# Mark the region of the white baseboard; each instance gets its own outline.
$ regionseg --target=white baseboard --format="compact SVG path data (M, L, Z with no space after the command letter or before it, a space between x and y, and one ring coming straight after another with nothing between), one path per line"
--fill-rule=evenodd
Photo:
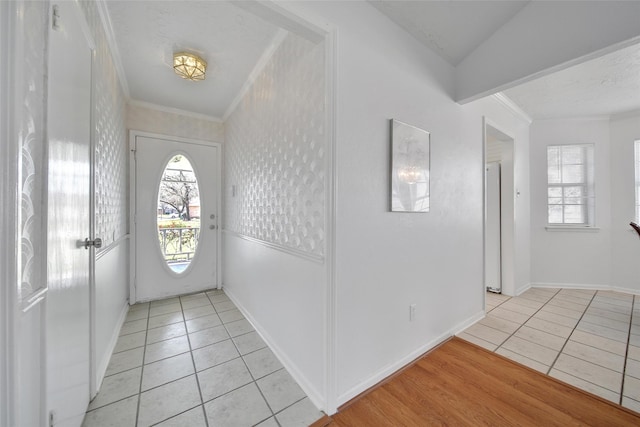
M524 286L515 290L515 296L519 296L521 295L532 288L534 286L530 283L529 283Z
M597 284L586 284L564 283L534 283L530 284L529 288L547 288L570 289L577 289L601 291L613 291L626 293L634 295L640 295L640 289L627 288L622 286L609 285Z
M290 359L286 354L275 342L272 338L261 325L249 312L240 302L236 296L230 290L225 288L225 293L231 300L245 317L252 325L257 332L267 344L278 359L303 390L315 406L321 410L327 413L327 400L310 382L306 377Z
M413 351L401 359L383 368L373 375L350 389L338 397L336 406L340 406L377 384L388 377L406 366L436 346L452 336L458 333L485 317L485 311L482 310L458 324L444 333Z
M107 350L98 363L96 368L96 382L97 392L99 392L103 380L110 360L118 340L120 331L128 313L129 306L128 302L125 302L118 319L116 328L114 330L109 342Z

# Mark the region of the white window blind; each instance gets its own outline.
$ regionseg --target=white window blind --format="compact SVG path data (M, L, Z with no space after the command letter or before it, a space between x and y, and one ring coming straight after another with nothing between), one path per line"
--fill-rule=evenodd
M548 225L594 226L594 159L594 144L578 144L576 145L556 145L547 147L548 185Z

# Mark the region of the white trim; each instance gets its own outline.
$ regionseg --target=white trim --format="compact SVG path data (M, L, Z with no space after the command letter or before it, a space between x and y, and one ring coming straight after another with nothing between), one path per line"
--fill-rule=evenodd
M565 289L585 290L604 291L613 291L625 293L633 295L640 295L640 289L633 288L629 288L622 286L611 285L595 284L584 284L562 283L547 283L539 282L537 283L530 284L526 290L533 288L542 288ZM519 295L525 291L518 294Z
M545 230L549 232L587 232L596 233L600 231L600 227L578 226L560 225L558 226L550 225L545 226Z
M240 103L254 83L257 78L271 59L288 34L288 32L282 29L279 29L269 45L265 50L261 56L245 82L226 110L222 118L222 121L226 121L235 110L239 103Z
M206 140L174 136L163 134L154 133L150 132L131 129L129 133L130 140L135 140L135 136L145 137L170 141L176 142L180 142L199 145L212 146L216 146L220 147L223 145L219 142L210 140Z
M217 259L216 274L217 288L221 289L222 284L221 243L222 235L220 226L221 222L222 202L222 171L221 167L222 157L222 144L218 142L158 134L136 130L129 130L129 147L130 151L129 166L129 184L130 188L129 197L129 209L130 231L128 237L130 241L129 290L129 299L131 303L139 302L136 293L136 279L135 275L136 265L136 241L135 237L136 227L136 212L135 208L136 204L136 159L135 155L136 149L136 137L144 137L176 142L214 147L217 149L217 160L218 172L217 176L218 190L217 205L215 214L218 219L218 226L215 231L217 236Z
M531 124L533 121L533 119L513 101L506 95L502 91L492 95L492 97L495 100L512 113L515 117L525 121L527 124Z
M225 289L225 293L231 300L250 323L272 351L288 372L295 380L312 402L318 408L324 408L325 404L324 396L312 385L293 362L289 359L285 352L279 347L273 339L248 311L239 301L231 291Z
M613 291L625 293L635 295L640 295L640 289L633 288L629 288L622 286L611 285L595 284L584 284L562 283L542 283L534 283L529 286L529 288L544 288L567 289L585 290L604 291Z
M482 198L483 208L483 264L482 281L483 291L487 291L485 280L486 274L485 270L486 256L485 249L486 237L485 233L486 223L486 175L485 170L487 139L487 126L491 127L504 135L508 139L501 139L501 142L510 144L510 157L501 159L500 210L500 228L501 232L500 241L500 270L501 282L500 291L509 294L515 292L516 272L516 259L514 255L509 263L505 261L511 253L515 254L516 238L515 228L516 206L515 198L507 204L504 196L506 184L513 184L514 194L516 190L516 160L517 140L511 133L506 131L489 117L483 115L483 172L482 176L483 188ZM509 278L504 274L505 270L510 270L512 274ZM508 204L511 204L511 210L507 213ZM512 166L505 168L505 161ZM510 230L509 234L505 233Z
M125 320L129 309L129 305L127 301L122 308L115 328L107 346L107 350L104 356L101 360L96 362L95 376L91 379L95 382L96 388L95 393L97 394L99 391L106 373L107 368L118 340L120 331Z
M207 121L218 123L223 123L223 119L213 116L200 113L197 113L185 110L161 105L134 99L128 99L127 104L131 106L136 106L153 110L163 112L174 114Z
M118 75L121 87L127 100L130 96L130 93L126 76L119 51L109 12L106 4L106 0L96 0L96 3L102 24L115 68Z
M332 26L325 38L325 53L326 121L326 134L328 139L326 156L327 162L325 175L327 192L326 199L326 222L325 226L327 287L326 294L326 324L325 328L326 354L326 376L325 380L326 400L326 409L329 414L334 414L337 410L337 386L338 382L337 369L337 352L338 320L337 313L338 301L336 269L336 229L337 185L337 163L336 159L337 129L337 29Z
M97 253L95 257L96 261L98 260L117 247L122 243L125 241L130 239L130 234L126 234L117 239L108 246L100 249L101 250Z
M130 237L129 254L130 263L129 268L129 299L130 303L135 303L137 300L135 280L136 251L135 230L136 218L135 214L136 212L135 208L136 194L135 190L136 186L135 174L136 170L136 155L135 157L136 138L137 132L132 130L129 133L129 139L128 143L129 149L129 232Z
M13 336L14 320L13 302L15 298L13 285L17 282L15 278L16 252L16 240L10 237L15 235L15 216L13 211L9 211L0 217L0 229L3 237L0 241L0 425L5 426L15 425L13 418L15 401L14 378ZM10 46L13 30L12 20L13 4L6 2L0 2L0 58L4 58L0 63L0 141L4 141L0 146L0 168L3 172L0 176L0 205L10 207L17 206L16 195L15 166L14 161L11 126L12 107L11 72L9 65L13 63Z
M338 406L342 405L385 379L406 366L449 338L464 330L486 316L484 309L476 313L453 327L427 343L419 347L402 358L388 365L372 375L367 379L361 382L338 397Z
M598 284L590 284L568 283L559 283L539 282L535 282L530 285L531 288L546 288L563 289L567 289L600 290L611 290L614 288L610 285Z
M564 116L544 117L536 119L536 121L561 121L565 122L570 121L609 121L612 117L608 115L583 115L581 116L577 115L575 116ZM571 145L569 144L556 144L559 145Z
M89 239L95 239L96 207L96 196L95 192L96 184L95 174L96 168L96 146L97 136L96 117L97 113L96 96L97 81L96 74L96 45L83 12L79 4L76 9L81 16L80 21L87 39L90 43L91 53L90 100L90 140L89 144L90 156L89 163L90 167L89 202ZM97 258L95 247L91 247L89 261L89 280L90 308L89 312L90 322L90 333L89 337L90 343L90 400L96 396L99 385L95 380L97 367L96 344L97 337L96 328L96 308L97 304L96 297L96 277L95 272Z
M520 288L518 288L514 294L515 296L519 296L521 295L532 288L532 287L531 283L527 283L526 285Z
M233 231L226 229L222 229L223 233L264 246L268 248L280 251L296 257L301 258L320 263L324 263L325 258L323 256L311 254L298 249L290 248L286 246L279 244L270 242L249 236Z
M519 86L523 84L583 63L636 44L640 41L640 35L629 39L615 43L604 48L591 52L587 54L556 65L514 80L500 85L471 95L461 99L457 95L455 100L458 104L463 105L488 96Z

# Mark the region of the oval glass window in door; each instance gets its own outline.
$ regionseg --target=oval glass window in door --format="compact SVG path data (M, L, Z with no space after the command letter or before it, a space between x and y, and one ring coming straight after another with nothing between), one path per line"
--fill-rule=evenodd
M166 165L158 187L157 216L157 227L161 252L168 266L173 272L180 274L187 270L197 250L200 227L200 213L199 190L197 179L190 161L183 154L177 154L170 159Z

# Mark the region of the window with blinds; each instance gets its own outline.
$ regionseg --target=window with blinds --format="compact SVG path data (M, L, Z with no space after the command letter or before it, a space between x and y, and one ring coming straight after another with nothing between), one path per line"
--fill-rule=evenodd
M577 144L575 145L555 145L547 147L548 185L548 225L594 226L594 209L595 202L594 185L594 144Z

